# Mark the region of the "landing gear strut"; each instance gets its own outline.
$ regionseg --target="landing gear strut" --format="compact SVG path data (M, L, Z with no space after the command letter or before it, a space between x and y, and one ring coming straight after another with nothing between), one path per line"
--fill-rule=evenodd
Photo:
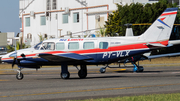
M81 78L86 78L87 74L87 69L86 65L80 65L80 69L78 73L78 76Z
M68 71L68 66L66 64L62 64L61 67L61 74L60 75L62 79L68 79L70 77L70 73Z
M144 70L143 66L138 66L136 63L132 62L133 66L134 64L133 72L143 72Z
M17 70L18 72L16 75L17 80L21 80L25 77L24 76L21 72L22 69L20 68Z
M107 65L107 66L103 68L99 68L101 69L99 70L101 73L105 73L106 72L106 68L110 66Z

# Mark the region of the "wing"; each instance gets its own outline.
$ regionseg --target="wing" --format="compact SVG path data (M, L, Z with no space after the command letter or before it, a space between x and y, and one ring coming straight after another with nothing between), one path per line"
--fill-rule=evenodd
M56 55L45 53L40 53L39 56L40 57L49 61L56 62L67 62L76 61L74 60L78 61L93 60L93 58L81 55L73 53L61 54Z

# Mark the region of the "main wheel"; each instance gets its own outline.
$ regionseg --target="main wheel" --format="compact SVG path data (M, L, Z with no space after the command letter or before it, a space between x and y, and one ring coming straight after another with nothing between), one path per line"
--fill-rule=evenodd
M139 72L143 72L144 70L145 69L141 66L139 66L138 71Z
M85 71L79 70L78 75L80 78L86 78L87 74L87 72Z
M17 72L16 77L18 80L22 80L24 76L23 75L22 73L18 73Z
M61 73L61 78L64 79L68 79L70 77L70 73L68 72L66 73Z
M104 68L100 68L100 70L98 70L102 73L105 73L106 71L106 69Z

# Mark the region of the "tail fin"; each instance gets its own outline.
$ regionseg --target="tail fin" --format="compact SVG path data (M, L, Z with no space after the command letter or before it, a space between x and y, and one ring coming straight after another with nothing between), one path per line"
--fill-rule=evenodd
M142 40L149 42L165 41L167 41L168 43L173 26L177 13L178 8L167 8L158 18L145 32L141 35L139 39Z

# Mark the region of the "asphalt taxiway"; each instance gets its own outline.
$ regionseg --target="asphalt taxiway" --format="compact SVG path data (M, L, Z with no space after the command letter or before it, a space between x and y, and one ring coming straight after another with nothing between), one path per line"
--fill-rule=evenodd
M88 75L86 79L79 79L76 69L71 67L69 70L71 74L70 79L66 80L62 80L60 77L60 68L49 68L41 69L37 71L33 70L21 70L24 75L24 80L16 80L15 74L18 72L14 71L4 71L0 70L0 99L3 101L23 101L21 100L30 101L36 101L43 100L41 101L50 100L59 100L57 101L65 100L97 98L108 97L122 96L137 95L149 94L160 93L171 93L180 92L180 67L176 66L168 67L155 67L157 66L149 67L145 67L145 71L141 73L133 73L131 68L123 68L107 69L107 72L103 74L99 73L99 67L92 67L88 68Z

